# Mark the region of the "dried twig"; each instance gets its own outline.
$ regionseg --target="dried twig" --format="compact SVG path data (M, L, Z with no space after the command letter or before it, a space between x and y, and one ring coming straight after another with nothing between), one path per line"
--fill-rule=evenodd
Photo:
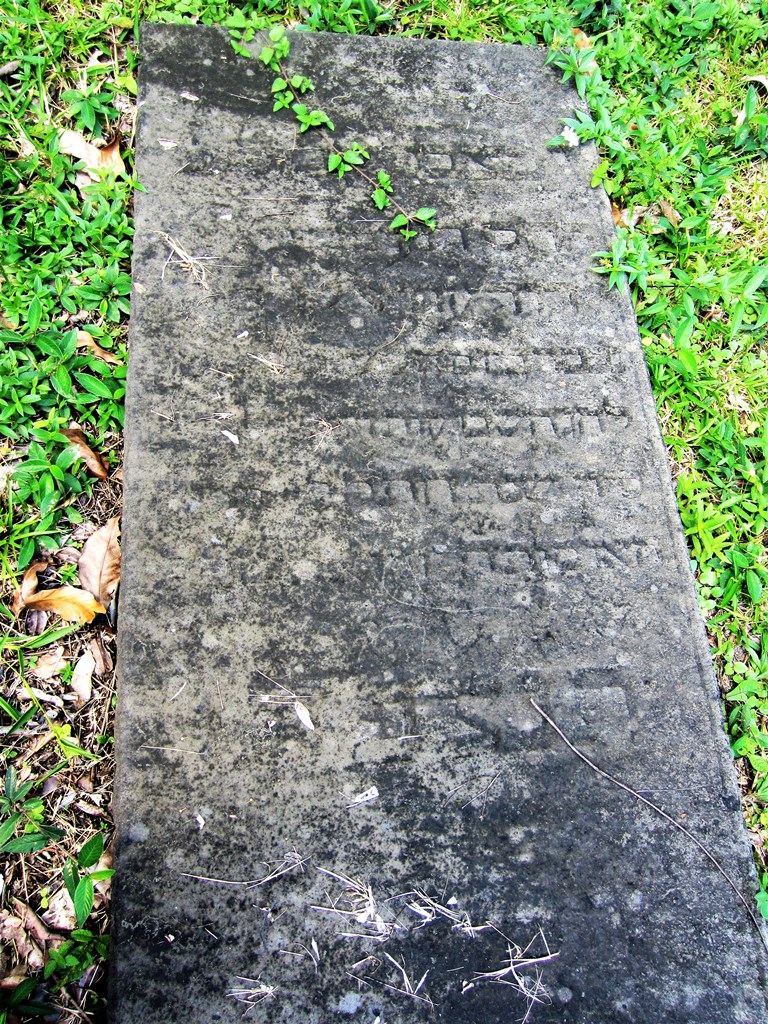
M629 786L600 768L572 743L561 729L542 709L531 696L530 700L533 707L559 736L570 750L597 774L612 784L626 792L651 809L696 845L722 876L739 899L757 930L764 948L768 953L768 942L758 921L749 904L735 882L709 850L694 834L656 804Z
M210 256L191 256L176 239L165 233L159 233L171 250L164 264L160 279L164 281L165 271L169 265L179 265L185 270L190 272L194 280L198 282L205 290L209 289L204 261L218 260L218 257Z
M399 922L384 919L378 908L371 886L342 874L338 874L326 869L319 868L319 872L343 884L343 891L334 898L326 893L330 906L310 905L310 909L320 912L332 914L354 922L361 926L359 931L341 933L343 937L372 939L381 942L386 941L396 929L402 927Z
M189 873L180 871L180 876L221 885L229 885L251 889L257 888L270 882L297 869L303 873L303 866L310 858L302 857L295 849L286 853L279 865L260 878L248 880L235 880Z
M482 925L473 925L467 912L458 909L455 896L443 904L433 897L429 896L424 890L418 888L410 892L394 898L406 900L410 897L410 901L405 903L405 907L421 919L415 930L419 930L438 918L446 919L451 923L452 929L472 937L483 932L494 930L494 926L487 922Z
M283 858L280 864L266 875L259 879L248 882L246 887L249 889L257 888L298 869L303 874L303 866L309 858L302 857L294 850L286 853Z
M500 932L507 943L506 956L499 968L486 971L475 972L471 981L464 982L461 993L465 994L483 983L507 985L524 996L527 1002L527 1010L521 1024L526 1024L535 1005L549 1002L549 997L543 984L541 967L553 961L559 954L550 951L544 933L540 930L523 950ZM546 951L543 955L533 956L529 955L533 945L540 938Z
M245 354L262 364L277 375L281 375L287 370L287 366L279 358L271 359L262 356L249 351Z
M324 419L320 418L317 421L320 425L319 429L309 435L310 440L316 441L312 449L317 450L323 447L329 437L342 426L341 421L332 424Z
M240 1002L245 1004L248 1008L243 1016L248 1016L251 1010L264 1001L273 999L277 990L276 986L267 985L259 980L237 977L236 981L247 982L251 987L235 987L226 994Z
M434 1008L434 1004L432 1000L425 991L421 996L419 993L423 986L429 973L429 969L424 973L419 981L414 985L409 976L404 963L401 963L385 952L384 955L398 970L402 978L402 988L390 984L384 983L384 988L407 996L417 1001L427 1004L430 1008Z

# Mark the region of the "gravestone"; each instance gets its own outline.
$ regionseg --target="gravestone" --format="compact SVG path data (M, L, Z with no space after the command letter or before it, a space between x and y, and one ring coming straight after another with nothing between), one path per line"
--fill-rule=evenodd
M755 880L704 634L630 301L592 272L592 253L611 247L612 222L606 197L590 187L594 148L548 149L577 99L535 48L293 34L290 66L312 78L343 145L358 139L392 176L401 202L438 209L438 229L405 243L386 227L360 182L327 175L322 141L271 110L270 81L258 63L235 57L224 33L198 27L144 26L138 157L137 225L126 448L117 795L118 849L112 1013L115 1024L233 1021L491 1024L521 1020L575 1024L758 1024L767 1020L760 936L738 896L690 836L706 846L750 902ZM664 810L688 835L581 760L538 709L587 757Z

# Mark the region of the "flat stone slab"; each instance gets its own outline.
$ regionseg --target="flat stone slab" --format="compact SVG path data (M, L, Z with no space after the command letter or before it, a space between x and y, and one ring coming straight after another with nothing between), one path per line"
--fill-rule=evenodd
M437 207L439 228L405 245L381 220L358 182L327 175L321 139L297 134L290 116L271 114L268 79L257 62L234 57L224 33L198 27L144 26L134 306L127 428L125 554L122 590L113 1018L116 1024L199 1024L216 1021L492 1024L520 1020L590 1024L758 1024L767 1020L760 937L734 891L688 837L581 761L537 711L532 699L588 757L660 806L709 848L750 901L755 880L703 630L631 305L591 271L593 253L611 245L612 223L606 197L589 186L597 155L591 147L555 151L545 146L577 101L535 48L296 34L290 68L310 76L342 142L361 141L392 176L403 203Z

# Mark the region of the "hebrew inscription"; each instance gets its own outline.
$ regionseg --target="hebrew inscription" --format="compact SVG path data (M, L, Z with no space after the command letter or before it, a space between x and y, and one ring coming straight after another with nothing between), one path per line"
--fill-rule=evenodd
M273 113L258 65L233 56L224 34L197 27L145 26L142 90L132 358L128 409L119 746L117 930L113 987L114 1024L253 1020L264 1024L565 1022L569 1024L758 1024L766 1021L760 938L735 895L692 842L580 761L532 706L534 699L590 758L657 803L711 849L749 899L754 880L702 625L631 306L591 271L591 254L610 245L612 223L606 197L588 186L596 157L590 147L556 152L546 146L576 101L536 49L296 34L291 59L312 78L344 141L360 140L395 178L406 206L413 196L438 208L439 230L402 245L353 184L326 175L322 147ZM169 257L169 236L205 267L206 282Z

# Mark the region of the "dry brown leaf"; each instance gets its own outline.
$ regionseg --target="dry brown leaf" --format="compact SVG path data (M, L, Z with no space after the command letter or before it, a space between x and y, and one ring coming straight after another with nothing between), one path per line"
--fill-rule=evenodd
M41 610L29 609L26 616L25 624L25 631L28 636L38 636L42 635L47 627L48 616L46 611Z
M105 606L109 606L120 578L120 563L121 555L118 539L120 534L119 517L114 517L107 524L96 531L85 544L77 566L81 585Z
M29 686L29 692L37 701L48 703L62 709L64 708L64 702L62 698L56 694L48 693L34 686Z
M66 546L57 550L54 556L56 560L61 563L74 564L78 562L81 553L79 549L71 546Z
M109 365L122 365L122 361L111 352L101 347L95 340L90 333L83 330L77 330L77 348L87 348L91 350L93 354Z
M64 648L60 646L53 651L42 655L37 660L36 666L31 670L31 674L41 680L48 680L59 674L67 664L67 660L64 656Z
M587 50L592 49L593 43L582 29L574 27L572 30L575 47L580 50ZM586 74L590 74L598 67L594 57L583 69Z
M61 152L85 163L87 172L92 179L98 181L100 176L98 171L109 171L119 174L125 173L125 166L119 152L119 138L110 145L100 149L86 140L82 134L71 130L65 130L60 133L59 148Z
M92 535L96 532L97 528L96 524L87 520L75 527L71 535L71 539L78 542L87 540Z
M38 592L31 595L24 601L24 606L41 610L53 612L61 617L64 621L84 623L92 621L97 614L106 612L106 608L93 597L92 593L68 585L55 589Z
M627 227L626 216L627 211L619 208L616 204L612 202L611 207L613 221L615 226L620 227Z
M71 931L77 927L77 920L72 900L65 888L61 888L49 901L48 907L42 916L45 923L52 928L61 931Z
M109 902L109 891L111 887L111 878L107 878L94 883L94 890L102 899L102 905L107 905ZM94 872L99 872L103 870L111 870L113 865L112 856L110 850L105 850L94 869Z
M23 926L26 930L43 949L47 943L56 938L49 930L40 918L25 904L19 899L14 897L12 901L17 914L21 920Z
M575 26L572 30L575 48L583 50L592 48L592 42L583 30Z
M82 707L92 696L92 677L95 667L95 660L90 651L86 650L76 663L71 680L71 688L77 697L77 706Z
M659 200L659 205L663 214L669 222L674 228L678 227L682 219L680 215L669 203L664 200Z
M26 964L31 971L43 970L44 958L42 952L35 942L31 939L23 925L21 918L12 915L3 910L0 914L0 939L6 946L15 945L16 955L20 961Z
M18 616L19 612L26 606L26 599L36 592L38 584L37 574L47 568L48 563L44 561L40 561L32 564L26 569L20 589L15 592L12 604L12 612L14 616Z
M0 978L0 990L13 990L27 977L27 973L23 965L17 964L11 971Z
M101 677L105 676L112 672L113 668L113 660L101 638L92 640L88 643L87 648L94 657L95 667L94 671L96 676Z
M91 472L100 479L106 479L108 475L108 470L102 458L89 446L87 437L79 427L74 427L67 429L63 429L59 432L64 435Z

